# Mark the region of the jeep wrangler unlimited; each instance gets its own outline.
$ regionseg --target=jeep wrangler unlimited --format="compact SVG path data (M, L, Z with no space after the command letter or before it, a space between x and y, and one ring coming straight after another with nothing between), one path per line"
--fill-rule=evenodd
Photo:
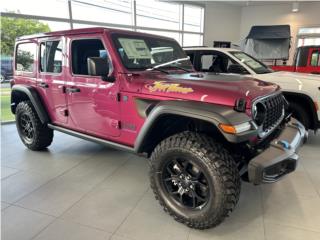
M23 143L31 150L42 150L51 144L55 130L92 141L150 157L150 178L151 186L156 198L167 212L177 220L192 228L203 229L215 226L222 222L234 208L239 198L242 178L254 184L269 183L275 182L285 175L295 170L298 158L297 151L308 136L302 124L288 116L285 111L287 103L277 85L245 77L196 73L191 63L177 42L169 38L134 32L102 28L90 28L55 32L18 38L16 42L14 65L14 79L12 83L12 111L15 115L17 129Z

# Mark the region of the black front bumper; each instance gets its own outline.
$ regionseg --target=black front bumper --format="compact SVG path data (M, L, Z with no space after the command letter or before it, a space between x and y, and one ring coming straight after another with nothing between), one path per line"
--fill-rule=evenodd
M282 132L277 139L273 140L268 148L260 154L255 157L249 162L248 169L248 173L249 181L253 183L253 184L270 183L278 181L280 178L296 169L297 163L299 157L297 153L301 145L307 141L308 134L304 127L301 123L294 119L292 119L286 126Z

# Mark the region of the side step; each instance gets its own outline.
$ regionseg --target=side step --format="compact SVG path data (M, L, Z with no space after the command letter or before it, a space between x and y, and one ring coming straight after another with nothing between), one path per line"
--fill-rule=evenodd
M135 153L134 148L128 146L113 142L103 139L89 135L82 133L81 133L65 128L51 124L48 124L48 127L54 130L56 130L67 134L72 136L79 137L79 138L100 144L113 148L115 148L124 151Z

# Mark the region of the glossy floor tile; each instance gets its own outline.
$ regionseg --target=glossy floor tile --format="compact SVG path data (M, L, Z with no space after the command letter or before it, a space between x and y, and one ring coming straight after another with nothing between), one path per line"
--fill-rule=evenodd
M223 223L216 228L202 231L190 229L175 221L162 210L149 187L148 168L148 159L111 149L56 132L53 143L47 151L37 152L28 151L22 144L15 130L15 124L2 126L1 153L1 197L2 231L1 239L6 240L83 240L87 239L108 240L204 240L208 239L231 240L268 240L279 239L283 240L320 239L320 135L315 136L311 132L309 141L300 151L301 158L299 166L295 172L275 184L256 186L243 182L239 202L234 211Z

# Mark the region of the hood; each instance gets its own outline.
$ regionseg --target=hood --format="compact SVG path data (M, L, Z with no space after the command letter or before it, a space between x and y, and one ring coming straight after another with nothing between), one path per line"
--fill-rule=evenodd
M256 77L262 80L275 83L280 85L281 88L286 91L288 90L291 91L295 91L304 92L312 95L317 96L319 95L319 91L318 89L320 86L320 75L292 72L284 72L278 71L280 72L271 72L273 73L255 75L255 78Z
M142 93L164 97L185 100L199 101L216 104L230 106L234 106L237 99L244 98L247 102L247 108L250 108L252 102L255 98L271 94L280 89L277 85L254 79L237 75L233 75L197 73L187 73L183 74L170 74L166 75L162 74L143 74L143 85L141 91Z
M273 72L269 74L265 74L270 76L280 78L278 79L288 80L297 79L301 81L306 81L304 80L311 81L317 81L319 84L320 80L320 75L303 73L293 72L277 71L279 72ZM264 75L263 73L262 75Z

